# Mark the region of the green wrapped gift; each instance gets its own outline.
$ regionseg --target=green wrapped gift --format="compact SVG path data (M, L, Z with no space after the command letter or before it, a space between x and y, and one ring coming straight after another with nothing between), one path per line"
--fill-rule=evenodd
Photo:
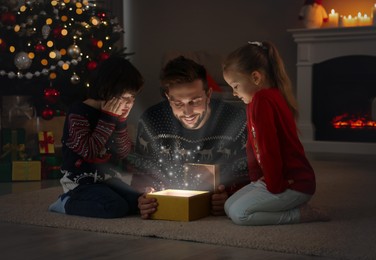
M1 139L2 137L1 144L1 150L0 159L5 161L24 160L26 159L25 146L26 133L25 129L21 128L13 129L7 128L3 128L1 131Z
M12 170L11 163L9 162L0 162L0 182L11 182L12 180Z
M44 179L59 179L63 176L60 170L61 164L61 157L51 156L44 155L46 156L38 156L37 159L41 161L41 178Z

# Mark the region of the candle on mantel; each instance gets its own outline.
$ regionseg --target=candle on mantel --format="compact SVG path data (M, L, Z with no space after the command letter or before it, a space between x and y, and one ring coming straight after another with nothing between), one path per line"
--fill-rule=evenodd
M372 23L371 18L366 15L368 14L364 14L364 16L362 16L362 15L359 11L358 16L358 26L367 26L372 25Z
M372 23L375 27L376 25L376 4L374 4L374 7L373 5L371 15L372 19Z
M335 12L334 8L333 10L332 8L331 13L329 13L328 26L331 27L338 27L339 19L339 14Z
M343 16L342 23L343 27L350 27L357 26L357 17L353 17L350 15L348 16Z

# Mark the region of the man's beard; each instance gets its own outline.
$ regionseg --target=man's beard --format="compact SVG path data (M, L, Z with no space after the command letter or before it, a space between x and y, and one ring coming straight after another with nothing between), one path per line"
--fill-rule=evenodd
M197 128L202 122L205 118L208 112L208 108L206 105L206 108L199 116L196 122L193 126L189 125L186 124L182 118L183 117L177 117L179 116L175 115L179 120L182 124L184 128L189 129L197 129Z

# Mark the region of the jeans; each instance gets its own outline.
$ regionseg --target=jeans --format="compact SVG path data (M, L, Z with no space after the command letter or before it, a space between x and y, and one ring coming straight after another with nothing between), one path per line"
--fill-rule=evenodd
M90 217L103 218L117 218L138 213L138 198L142 194L137 192L127 184L117 178L112 178L102 183L80 185L67 193L68 199L65 205L66 214Z
M225 211L227 215L235 224L242 225L268 225L298 223L300 220L300 213L299 206L309 201L312 196L310 195L289 189L281 193L277 194L270 193L267 189L266 184L260 180L259 181L250 183L228 198L225 204Z

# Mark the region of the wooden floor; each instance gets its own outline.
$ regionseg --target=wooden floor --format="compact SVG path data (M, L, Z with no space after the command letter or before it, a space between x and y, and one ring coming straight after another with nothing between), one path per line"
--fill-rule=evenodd
M332 258L322 258L318 257L286 254L265 251L231 247L226 247L186 241L181 241L133 236L110 234L53 228L15 224L3 223L0 222L0 259L8 260L27 259L27 260L36 259L40 260L49 259L137 259L147 260L151 259L155 260L162 259L207 259L205 260L233 259L294 260L322 259L327 260ZM49 187L59 185L58 181L44 181L42 182L18 183L0 183L0 195L17 192L21 192Z

